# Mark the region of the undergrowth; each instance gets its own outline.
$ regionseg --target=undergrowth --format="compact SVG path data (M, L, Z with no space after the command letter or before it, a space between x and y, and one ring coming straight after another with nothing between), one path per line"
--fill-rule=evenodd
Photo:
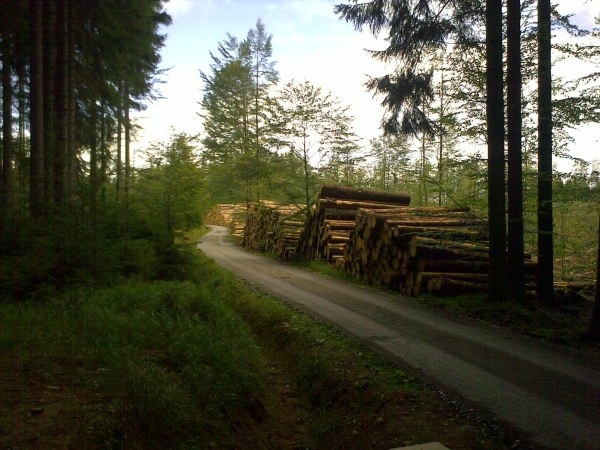
M100 382L106 392L114 393L122 399L119 415L129 419L125 422L117 422L107 426L105 442L121 439L114 445L121 447L163 448L165 442L172 448L207 448L211 442L222 445L228 436L235 435L250 420L261 420L265 413L263 403L265 388L261 359L255 342L242 320L221 299L229 290L219 288L223 281L219 274L204 273L208 276L202 285L186 282L131 282L115 287L92 291L70 291L43 303L0 304L0 350L22 358L24 366L35 366L42 358L49 367L54 363L82 368L75 373L78 385L91 385L101 373ZM116 433L115 427L125 427Z

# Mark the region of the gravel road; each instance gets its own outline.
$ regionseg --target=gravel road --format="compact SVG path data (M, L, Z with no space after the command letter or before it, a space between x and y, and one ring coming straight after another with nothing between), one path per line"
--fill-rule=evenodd
M465 319L452 318L418 304L405 297L328 278L310 271L247 252L231 242L227 228L215 226L197 246L220 265L265 292L330 323L416 373L424 380L481 408L522 430L529 438L550 448L565 449L600 449L600 359Z

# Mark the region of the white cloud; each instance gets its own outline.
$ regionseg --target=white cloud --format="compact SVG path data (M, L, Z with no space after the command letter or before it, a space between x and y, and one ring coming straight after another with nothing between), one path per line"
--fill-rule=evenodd
M202 15L206 17L217 11L218 0L168 0L165 7L166 10L172 17L175 20L188 14L195 10L202 12ZM220 4L226 3L230 3L230 0L220 0Z
M194 6L195 0L169 0L165 7L166 10L174 19L190 11Z

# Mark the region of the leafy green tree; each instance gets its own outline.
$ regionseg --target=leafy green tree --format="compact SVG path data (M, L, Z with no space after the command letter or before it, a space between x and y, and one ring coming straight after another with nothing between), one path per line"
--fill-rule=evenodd
M348 186L353 186L360 183L360 167L366 158L361 152L361 148L359 143L358 138L352 129L353 118L344 113L335 119L335 124L336 130L330 140L331 152L328 161L321 171L323 178L327 181Z
M269 172L266 162L273 137L271 114L273 103L271 92L278 79L278 75L272 57L272 37L266 33L264 25L259 19L255 29L249 30L247 38L241 41L228 34L226 40L218 44L218 54L211 53L210 73L201 72L200 76L204 83L201 115L204 119L205 137L203 141L206 160L214 164L225 165L231 167L233 178L244 184L246 202L255 199L260 199L260 187ZM220 171L225 172L223 166Z
M53 278L58 283L67 279L69 271L78 271L95 258L99 243L87 245L101 235L95 231L106 211L97 203L97 195L106 188L111 170L111 147L114 142L115 122L126 123L126 113L120 105L142 109L142 103L154 96L153 84L159 73L160 51L165 37L159 33L159 27L170 23L170 17L162 10L163 0L152 0L145 2L103 0L95 2L79 2L72 0L16 0L2 3L1 50L3 59L4 85L15 89L2 88L5 101L3 107L4 141L12 143L4 147L9 150L10 162L5 167L9 169L11 192L15 181L13 174L18 174L19 196L12 196L15 211L28 211L28 218L22 212L18 228L19 239L2 238L14 252L24 253L29 251L53 269ZM126 86L127 102L121 99ZM31 236L24 236L29 229L35 231Z
M387 48L371 52L374 58L385 62L396 61L397 65L393 73L371 79L366 86L376 94L384 95L382 103L386 108L387 115L382 122L385 134L403 134L433 133L434 127L425 109L434 96L432 87L433 73L427 62L427 55L444 47L451 36L456 37L458 42L467 39L470 32L472 10L477 6L477 2L458 0L445 1L429 0L414 2L410 0L379 0L360 3L356 0L348 4L337 4L333 10L342 19L352 23L358 31L367 26L374 36L386 33Z
M217 176L217 179L229 180L228 192L232 201L250 201L252 175L248 166L254 160L251 151L251 136L248 129L249 117L248 102L249 86L247 82L249 78L249 70L240 61L235 59L231 52L237 52L238 44L236 39L230 36L226 43L218 46L225 62L213 56L215 63L212 67L213 72L211 76L201 73L205 85L202 103L204 123L204 137L202 142L204 149L203 157L211 172L215 170L224 176ZM241 196L234 194L241 191ZM215 186L217 189L224 186Z
M256 201L260 200L261 194L261 186L268 172L265 168L269 167L265 164L269 146L271 142L272 131L269 118L273 100L271 93L272 89L278 81L278 72L275 67L275 61L272 61L272 35L267 34L263 23L260 19L256 21L255 29L250 29L243 45L247 47L248 56L247 61L252 78L252 106L250 111L252 118L252 129L255 160L254 169L256 173L255 178L255 189Z
M149 167L140 169L136 186L136 200L142 212L153 226L157 235L161 236L161 240L169 245L174 243L175 233L179 230L188 230L201 224L202 218L209 208L206 187L204 183L204 176L200 166L194 145L194 139L186 134L174 134L169 142L163 143L157 143L148 149L148 159Z

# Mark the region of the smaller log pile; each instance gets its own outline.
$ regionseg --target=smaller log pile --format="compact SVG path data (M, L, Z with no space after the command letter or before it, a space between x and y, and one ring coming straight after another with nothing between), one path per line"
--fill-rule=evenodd
M300 237L305 225L304 216L299 215L298 211L283 211L279 210L274 212L272 219L271 230L268 237L268 245L267 250L271 253L286 259L296 259L296 251Z
M218 204L208 213L205 219L205 224L210 225L225 226L229 227L231 232L234 236L241 237L243 234L247 205L239 203L241 204Z
M248 211L242 243L245 247L253 251L270 252L287 259L294 258L298 239L305 222L298 218L300 214L300 207L293 205L280 205L273 202L263 202L251 206Z
M266 251L267 243L267 235L271 221L272 208L262 203L257 203L249 206L247 213L242 240L242 245L248 249L254 251L262 252Z
M305 259L324 259L332 263L338 264L343 257L344 251L351 239L351 235L355 228L355 222L357 211L361 208L368 208L373 210L395 208L402 206L407 206L410 202L410 196L406 194L375 191L328 185L322 185L316 205L309 218L305 229L300 238L298 249L298 257Z

